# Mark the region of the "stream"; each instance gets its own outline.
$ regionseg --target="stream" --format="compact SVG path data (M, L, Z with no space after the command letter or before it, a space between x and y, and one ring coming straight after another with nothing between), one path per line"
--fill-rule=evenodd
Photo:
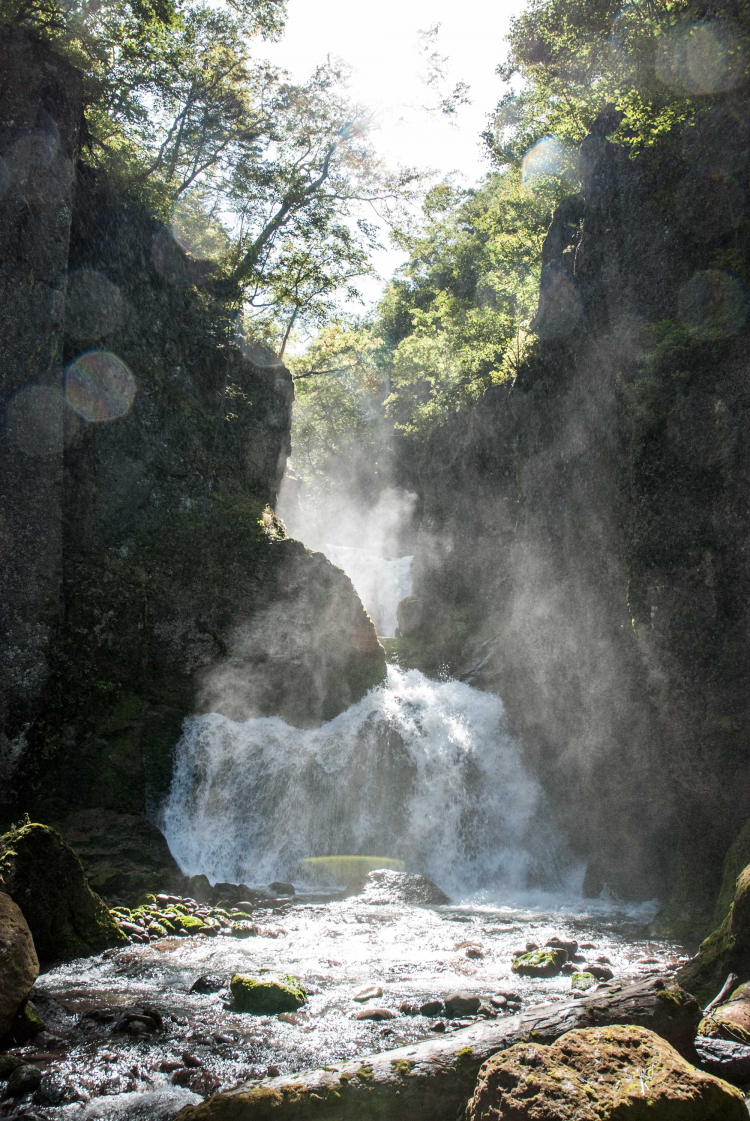
M501 699L456 681L436 681L391 667L386 684L321 728L300 730L271 717L238 723L216 714L189 718L177 749L173 784L159 822L184 872L251 886L292 879L297 895L253 908L254 937L168 937L57 966L40 976L32 996L47 1029L21 1053L44 1072L34 1097L0 1102L0 1118L170 1118L183 1105L245 1081L327 1064L457 1030L472 1020L439 1011L415 1015L419 1006L457 992L482 998L481 1016L498 1017L526 1005L572 998L571 977L519 978L510 972L513 955L554 936L579 943L578 961L608 967L619 982L674 970L685 948L647 936L656 903L628 907L611 900L581 900L582 870L569 862L547 822L542 790L524 771L520 750L507 730ZM341 890L341 885L306 882L302 858L349 853L378 853L432 878L450 897L451 903L429 908ZM360 550L337 546L330 551L352 577L366 604L375 586L380 627L395 629L396 602L411 591L408 557L364 559ZM233 973L299 977L310 999L298 1012L257 1017L232 1011L227 986ZM136 1031L122 1014L135 1011L157 1027ZM357 1013L374 1004L387 1014L379 1020L357 1019ZM382 991L369 1003L354 999L370 985Z

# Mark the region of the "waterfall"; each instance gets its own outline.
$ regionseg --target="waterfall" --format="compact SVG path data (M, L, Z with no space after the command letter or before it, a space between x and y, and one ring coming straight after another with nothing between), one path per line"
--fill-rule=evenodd
M297 877L299 859L317 855L372 854L403 859L410 870L424 872L454 895L488 887L509 890L522 888L536 869L531 850L540 850L541 790L524 772L517 745L507 731L501 699L456 681L432 681L416 670L405 672L390 667L387 683L322 727L303 730L288 725L278 718L253 718L239 724L217 713L189 718L177 750L174 776L162 823L171 850L187 874L204 873L212 880L250 883Z
M395 633L397 625L396 609L400 600L412 594L411 567L413 556L387 558L368 549L330 544L324 544L323 551L331 561L346 572L372 619L379 636L392 637Z

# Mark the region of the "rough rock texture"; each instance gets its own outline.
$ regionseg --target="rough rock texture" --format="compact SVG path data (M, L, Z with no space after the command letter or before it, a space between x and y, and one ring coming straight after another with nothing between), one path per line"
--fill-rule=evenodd
M0 1037L4 1036L9 1029L22 1003L26 1000L39 972L39 964L31 933L21 910L8 894L0 891Z
M738 879L734 898L721 925L704 940L697 955L679 970L678 975L680 982L688 991L693 992L705 1005L718 992L729 974L734 973L741 977L750 977L750 865L748 865Z
M9 655L0 687L3 703L0 748L0 818L29 810L44 820L59 820L73 808L99 807L142 815L162 800L171 776L171 754L185 716L208 705L234 715L273 714L306 726L334 716L384 679L384 652L348 578L325 559L288 540L272 511L288 453L293 388L290 373L268 350L243 351L236 328L241 294L215 279L210 261L192 261L144 206L119 196L105 178L77 161L81 83L47 48L5 35L0 41L0 147L14 177L0 217L0 282L9 293L3 308L3 403L7 416L0 451L3 480L10 483L2 516L3 606L11 611ZM46 444L38 445L52 400L56 408ZM38 162L57 137L49 167Z
M260 1015L273 1015L283 1012L294 1012L306 1003L307 995L298 979L289 976L276 980L260 977L253 977L236 974L231 978L230 989L235 1010Z
M743 1121L747 1112L741 1092L724 1082L691 1066L665 1040L645 1029L632 1026L582 1029L567 1033L547 1048L533 1042L516 1045L487 1062L480 1072L476 1088L466 1113L467 1121L621 1121L648 1117L659 1121Z
M699 1035L715 1039L720 1039L750 1045L750 984L746 983L736 988L725 1002L710 1009L703 1018L698 1029Z
M700 1037L696 1037L696 1051L701 1068L736 1085L745 1086L750 1082L750 1046L723 1039Z
M404 903L422 906L440 906L450 902L449 897L427 877L414 873L402 872L384 868L369 872L364 887L358 895L362 902L371 904Z
M513 960L511 968L514 973L524 976L541 977L551 977L559 974L562 967L568 957L567 952L563 949L545 948L523 954Z
M473 1090L481 1065L498 1052L530 1038L539 1044L549 1044L571 1029L618 1024L635 1024L655 1031L684 1054L692 1057L694 1032L700 1015L696 1002L671 982L659 977L612 993L601 993L564 1005L538 1006L520 1015L463 1029L442 1038L358 1058L332 1067L264 1080L216 1095L197 1107L181 1111L179 1121L255 1121L274 1117L281 1121L358 1121L365 1116L391 1121L455 1121Z
M27 824L15 828L0 838L0 890L7 893L21 909L33 936L36 952L43 963L95 953L109 947L125 944L126 940L103 902L88 886L80 861L55 830L41 824Z
M188 880L181 872L163 835L156 826L137 816L117 813L101 809L80 811L52 824L82 863L89 886L101 896L136 897L145 892L188 892Z
M427 669L446 663L468 682L499 693L531 767L547 791L550 813L570 840L572 855L589 861L585 892L596 896L605 886L626 900L671 896L661 928L700 938L710 929L722 859L750 813L747 677L750 661L750 605L746 545L750 532L750 433L747 306L742 286L750 260L750 201L745 191L750 159L747 122L716 108L699 112L696 127L673 135L642 160L605 138L614 121L603 119L584 143L582 191L557 211L546 245L536 344L513 386L493 386L417 463L404 458L404 484L420 488L424 509L414 563L415 594L426 605L419 635L408 638L412 651L420 641Z

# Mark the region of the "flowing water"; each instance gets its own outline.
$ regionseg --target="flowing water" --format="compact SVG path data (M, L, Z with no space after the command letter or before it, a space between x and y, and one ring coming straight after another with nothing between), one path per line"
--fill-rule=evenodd
M320 1065L428 1038L435 1028L430 1017L398 1012L404 1000L419 1004L460 990L489 998L505 990L525 1004L571 999L571 978L519 979L509 970L516 951L555 935L578 940L583 961L606 960L618 981L673 969L680 946L648 938L648 924L655 907L623 908L612 901L584 902L579 895L581 871L549 856L562 848L546 823L543 792L524 769L520 749L509 733L500 699L456 681L431 681L421 673L390 668L386 684L319 729L300 730L272 717L237 723L216 714L190 718L177 748L174 777L161 822L173 852L186 873L206 873L211 880L254 885L289 878L302 887L300 860L308 856L373 853L403 860L410 870L427 874L452 896L452 904L430 908L313 891L253 912L259 935L243 941L227 937L166 938L55 967L38 979L34 994L48 1030L23 1052L45 1072L34 1101L0 1102L0 1117L166 1120L187 1102L244 1081ZM383 634L394 633L398 598L410 593L410 557L388 559L333 545L327 552L347 569ZM232 974L262 971L297 975L309 993L308 1003L297 1013L258 1017L233 1012L226 987ZM145 1038L116 1033L118 1011L145 1003L161 1012L163 1028ZM396 1015L385 1023L357 1020L356 992L373 984L383 989L377 1002ZM190 991L203 974L217 979L211 994ZM191 1089L173 1084L187 1061ZM446 1021L445 1031L459 1030L465 1021Z

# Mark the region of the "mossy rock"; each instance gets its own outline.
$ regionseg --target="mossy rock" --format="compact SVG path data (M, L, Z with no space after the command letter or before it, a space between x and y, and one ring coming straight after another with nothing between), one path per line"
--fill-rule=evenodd
M489 1118L512 1118L522 1121L541 1118L557 1121L673 1121L746 1121L747 1112L742 1093L722 1080L696 1069L658 1034L638 1026L616 1026L570 1030L549 1046L523 1042L499 1053L483 1065L473 1096L465 1113L466 1121L484 1121Z
M260 1015L273 1015L283 1012L294 1012L307 1002L307 994L298 979L287 975L279 980L268 980L237 974L232 977L230 987L235 1010Z
M0 837L0 889L8 894L20 908L31 931L40 961L50 962L88 955L115 946L127 944L127 939L103 902L89 887L79 859L58 833L47 825L25 823Z
M182 928L191 934L195 934L203 932L207 929L207 924L201 919L194 916L185 914L181 916L181 924Z
M512 971L518 975L547 978L558 975L567 958L567 953L564 949L546 948L529 952L519 956L512 963Z
M735 973L741 977L750 977L750 865L748 865L738 878L734 898L722 923L701 945L698 954L679 971L677 978L680 984L699 999L704 1005L714 997L730 973Z
M743 983L734 990L727 1001L715 1008L703 1018L698 1029L698 1035L721 1039L750 1045L750 983Z
M571 979L571 985L572 989L580 991L585 991L595 986L597 982L596 976L586 971L572 974Z

